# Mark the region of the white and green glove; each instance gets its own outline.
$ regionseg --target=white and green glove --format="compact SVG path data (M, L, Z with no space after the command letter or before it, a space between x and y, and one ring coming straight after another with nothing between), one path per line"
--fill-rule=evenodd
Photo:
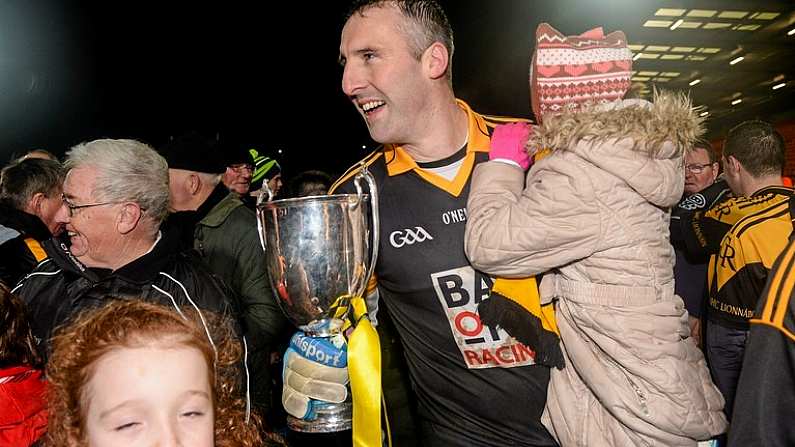
M314 420L318 410L329 403L340 403L346 400L348 393L347 347L342 333L328 338L310 337L299 331L291 338L289 346L284 356L282 403L287 413L295 417L306 420Z

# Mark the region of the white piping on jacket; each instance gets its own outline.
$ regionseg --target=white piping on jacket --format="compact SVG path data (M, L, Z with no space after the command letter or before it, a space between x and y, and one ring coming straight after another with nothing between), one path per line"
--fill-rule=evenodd
M177 284L182 290L190 303L198 313L207 336L215 354L216 362L218 357L217 349L215 344L211 337L210 332L203 315L198 307L188 293L184 285L179 281L165 272L158 272L162 275L168 278ZM243 364L246 377L246 422L248 422L250 417L250 395L249 372L247 362L247 345L245 337L243 336L243 341L244 359ZM173 297L169 294L153 285L158 290L170 297L175 307L184 318Z

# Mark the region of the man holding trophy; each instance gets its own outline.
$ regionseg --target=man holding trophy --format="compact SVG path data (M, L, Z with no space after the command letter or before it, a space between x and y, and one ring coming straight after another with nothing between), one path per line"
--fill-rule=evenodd
M474 270L466 258L463 245L470 177L474 166L489 159L490 132L497 122L476 113L454 96L451 79L452 31L442 8L433 0L374 0L357 2L348 17L341 36L340 61L344 68L342 88L365 120L372 138L384 145L348 172L332 188L332 193L353 193L362 189L357 180L364 164L372 175L378 195L372 204L381 208L372 226L381 239L373 249L379 253L370 282L368 303L380 302L393 320L404 348L413 390L417 397L422 443L434 446L554 446L555 442L539 421L546 399L549 368L536 364L535 352L500 330L491 330L480 322L476 305L489 297L495 279ZM321 386L339 402L348 376L332 368L341 363L345 347L328 338L317 341L299 333L285 359L285 376L301 377L305 380L286 380L285 407L295 418L312 420L314 408L327 404L311 398ZM326 268L289 265L283 270L293 270L290 284L305 283L310 303L317 300L309 290L321 270L334 277L340 276L330 260ZM343 225L339 233L329 238L348 238L357 226ZM283 306L294 297L278 291L285 284L275 284ZM307 217L292 226L307 226L312 219ZM353 344L348 344L348 355L352 357ZM354 408L358 392L353 386ZM286 362L290 355L301 360ZM358 443L354 421L354 445ZM297 214L289 209L281 214Z

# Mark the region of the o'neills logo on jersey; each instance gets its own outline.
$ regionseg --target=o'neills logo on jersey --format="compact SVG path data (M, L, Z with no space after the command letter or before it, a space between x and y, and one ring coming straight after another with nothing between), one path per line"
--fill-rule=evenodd
M467 218L467 208L460 208L458 209L449 211L442 213L442 222L447 225L466 222Z
M400 248L407 245L411 245L429 240L433 240L433 237L423 228L419 226L410 229L406 229L394 231L390 234L389 239L390 244L395 248Z
M482 324L477 313L478 304L489 297L493 280L488 276L473 269L469 266L458 268L431 274L431 279L438 298L447 316L453 336L467 366L472 369L500 367L507 368L534 364L535 353L531 349L515 340L502 329L494 329Z

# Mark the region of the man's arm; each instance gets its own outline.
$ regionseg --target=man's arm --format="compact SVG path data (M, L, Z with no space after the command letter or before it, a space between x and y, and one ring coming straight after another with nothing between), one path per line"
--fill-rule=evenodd
M719 251L721 241L732 225L723 219L730 207L725 206L730 193L727 184L722 179L703 190L690 196L683 200L672 209L670 225L671 240L672 244L678 247L683 247L691 260L707 260L710 255Z
M26 305L30 325L38 346L39 352L46 361L49 347L49 340L55 328L55 317L58 312L58 306L68 301L68 297L62 291L60 285L60 270L52 259L47 259L39 264L31 273L27 275L12 289L12 293L19 297Z
M466 229L465 250L473 266L485 272L506 277L525 277L534 275L592 254L601 234L600 213L590 180L581 170L564 161L548 159L535 166L524 188L524 172L519 168L495 161L480 164L474 171L468 205L468 219Z
M746 347L742 370L736 394L734 414L729 435L729 446L749 446L753 445L776 446L795 446L795 426L792 422L792 416L795 412L795 305L793 281L795 277L795 244L791 241L773 268L766 288L755 311L757 318L751 320L751 329Z

